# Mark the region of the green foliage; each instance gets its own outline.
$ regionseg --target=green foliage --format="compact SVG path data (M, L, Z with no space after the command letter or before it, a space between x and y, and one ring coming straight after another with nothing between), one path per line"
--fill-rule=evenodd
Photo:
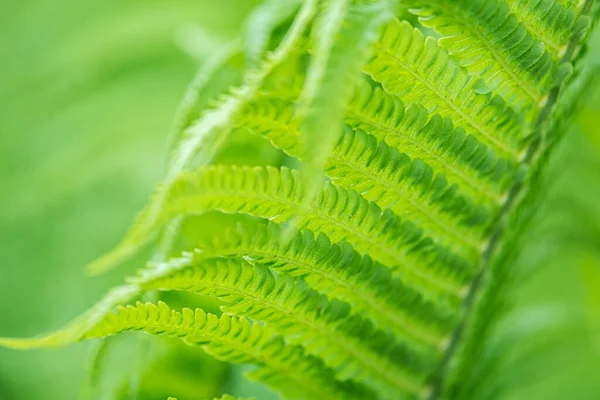
M591 25L592 0L580 5L554 0L527 2L507 0L450 1L308 0L302 3L265 2L250 15L246 45L234 44L201 70L188 90L173 127L173 152L165 178L118 247L89 266L90 273L106 271L157 240L159 250L152 262L61 331L33 339L0 339L0 345L13 348L52 347L134 331L181 340L227 363L256 365L247 378L263 383L287 399L418 399L494 397L477 379L496 367L496 357L479 362L512 281L512 266L522 238L535 211L550 156L585 87L592 79L581 52ZM136 299L175 291L219 300L216 314L191 306L177 311L156 298L128 306ZM241 156L234 166L225 155L238 143L264 150L275 148L277 154L262 166ZM248 65L229 88L216 88L217 95L209 102L205 99L209 86L243 57ZM418 17L419 24L404 16L401 5Z
M434 28L443 35L440 45L453 55L471 75L480 76L484 79L486 87L493 92L497 92L513 105L532 113L539 106L551 83L553 63L544 41L546 37L532 30L519 17L523 14L514 12L518 6L512 1L481 0L477 1L452 1L443 0L428 2L412 2L415 11L424 25ZM528 23L534 14L537 19L547 22L546 18L551 18L538 5L524 6ZM572 27L562 25L567 30L569 40L572 33ZM549 26L542 33L552 32ZM566 45L567 39L561 46ZM559 49L554 49L557 54Z

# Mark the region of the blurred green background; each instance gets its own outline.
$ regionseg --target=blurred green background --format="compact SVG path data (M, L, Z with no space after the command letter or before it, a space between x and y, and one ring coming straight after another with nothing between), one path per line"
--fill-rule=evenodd
M97 301L110 286L121 282L123 270L99 279L86 279L81 267L115 244L164 172L168 132L176 107L200 63L242 31L242 19L257 2L246 0L101 0L40 0L22 1L0 0L0 183L0 315L0 335L23 336L57 328ZM0 399L77 399L84 370L85 344L57 351L21 353L0 350Z
M116 243L164 172L169 128L175 109L199 64L243 32L243 19L257 2L249 0L85 0L0 0L0 193L0 336L27 336L57 328L98 300L108 287L121 282L123 268L102 278L86 279L81 267ZM571 161L555 168L550 200L536 224L545 234L533 234L518 267L522 269L544 266L515 290L516 308L494 340L501 343L510 331L567 319L549 345L537 352L521 340L510 342L510 353L495 375L498 387L513 385L515 374L525 383L502 395L512 399L600 399L600 164L599 105L590 92L590 99L560 152ZM59 350L22 353L0 349L0 400L37 399L77 399L84 374L85 344ZM558 350L546 361L527 368L528 362L548 353L548 349Z

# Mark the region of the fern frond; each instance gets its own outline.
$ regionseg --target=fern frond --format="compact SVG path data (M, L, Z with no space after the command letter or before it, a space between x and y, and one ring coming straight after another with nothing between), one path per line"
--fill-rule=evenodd
M361 386L348 382L340 382L335 379L331 370L327 369L318 359L305 355L300 346L287 346L281 337L273 336L269 330L258 324L254 324L245 319L224 314L220 317L207 313L200 309L192 310L184 309L180 312L173 310L161 301L157 305L137 302L136 306L118 306L116 313L106 312L96 321L74 336L70 335L64 337L60 345L96 338L102 338L122 332L133 331L142 331L149 334L178 338L190 345L201 345L205 351L219 359L234 363L253 363L260 367L259 371L250 375L263 378L263 382L290 398L333 398L341 400L348 399L361 399L374 395ZM48 339L42 338L35 340L14 340L10 342L2 340L0 344L8 347L29 348L49 347ZM48 336L55 337L65 335L64 330Z
M170 163L169 169L163 182L162 191L159 191L152 206L146 214L146 219L143 223L149 226L153 224L156 216L160 211L165 194L170 188L179 173L186 168L193 159L199 160L199 165L205 165L213 158L218 150L223 144L232 128L232 122L240 113L248 102L255 97L264 80L286 57L292 51L316 12L316 0L307 0L299 12L290 29L276 50L268 55L262 65L248 74L245 85L235 91L230 95L224 98L218 106L205 112L201 118L189 128L189 130L179 144ZM95 274L102 273L132 255L124 248L117 248L89 265L87 269L90 273Z
M435 111L443 116L449 116L455 125L463 127L467 133L472 135L487 146L495 153L513 163L518 162L523 156L524 125L516 113L500 98L486 93L488 90L480 79L468 76L460 68L437 44L433 38L425 38L423 34L405 21L394 20L386 26L380 42L375 46L376 50L373 58L363 69L376 81L381 83L386 91L398 96L405 103L420 103L429 111Z
M510 10L527 28L529 32L533 33L538 39L542 41L548 50L557 58L564 56L570 40L578 23L577 12L576 8L559 0L538 0L534 1L518 0L506 0Z
M347 88L343 86L349 77L352 81L359 75L361 62L353 63L348 66L339 63L338 58L345 61L354 59L348 52L348 45L335 40L338 36L345 37L342 33L349 11L351 0L323 0L321 4L321 10L311 33L311 44L314 48L303 89L300 98L299 114L302 121L302 132L306 143L312 144L304 150L312 173L320 168L321 162L320 158L327 154L341 128L342 118L342 112L348 93ZM315 128L319 128L326 133L319 138L325 142L322 149L319 145ZM364 17L361 26L356 26L356 33L360 36L368 21ZM336 72L342 72L334 80L330 81ZM353 29L345 34L355 33ZM341 100L337 95L341 90ZM332 118L328 117L327 113L332 113ZM341 67L342 71L334 70Z
M537 138L529 146L526 161L529 165L529 175L525 181L516 181L507 200L504 213L513 212L507 227L499 224L493 236L488 249L484 254L485 269L481 270L488 272L474 281L466 306L468 311L474 314L472 318L465 319L462 326L456 330L445 357L430 398L436 398L446 392L460 398L471 398L468 392L471 376L470 368L478 364L481 356L481 342L475 338L488 336L503 301L502 295L513 276L512 264L519 248L518 242L522 235L527 232L527 227L539 204L535 204L540 193L537 189L541 184L542 171L550 159L550 150L555 141L548 147L546 141L549 136L553 136L553 130L561 128L565 120L554 120L555 116L563 111L560 106L562 93L565 89L565 83L569 83L574 74L569 73L549 93L548 101L540 112L536 120ZM567 71L572 69L571 61L581 55L580 50L585 35L576 32L571 38L566 52L561 60L561 65ZM592 11L594 0L580 1L583 18ZM462 384L467 389L465 397L460 391ZM447 366L453 356L454 367ZM445 374L451 375L447 383ZM496 249L499 254L492 255Z
M228 45L215 55L200 68L188 86L174 116L168 139L168 148L170 153L174 154L175 146L182 141L182 136L190 126L195 121L196 117L197 107L212 83L216 81L227 81L223 76L223 70L239 56L240 51L238 42L234 41Z
M250 68L255 68L258 66L269 46L270 36L277 26L290 17L296 12L301 3L301 0L287 0L283 1L277 0L268 0L258 5L251 13L247 19L246 24L246 29L245 50L247 62Z
M310 287L326 294L331 299L339 299L352 304L355 312L364 311L365 315L380 329L389 330L401 340L405 340L417 344L424 344L438 348L442 346L444 337L454 326L456 317L450 310L444 309L424 300L419 294L404 286L399 280L391 278L389 269L373 261L368 257L362 257L347 244L333 245L323 233L317 237L308 230L295 233L288 242L282 243L281 239L283 232L278 225L271 223L267 226L246 227L240 226L234 231L227 230L221 235L216 233L213 242L203 243L185 264L192 265L224 258L229 259L245 260L252 264L258 263L268 267L276 272L303 278ZM139 280L145 280L147 274L155 274L159 270L168 270L177 269L180 264L177 261L159 265L155 268L141 271Z
M489 218L489 212L482 207L473 206L471 199L465 198L454 186L450 187L443 175L433 176L433 169L419 160L413 160L382 142L377 142L376 138L359 130L345 129L338 143L332 151L325 164L325 173L338 185L355 190L368 200L373 201L383 209L389 208L424 229L426 236L434 238L467 258L471 258L479 251L481 235L481 227ZM297 119L285 112L288 108L278 102L263 100L247 111L242 123L251 132L268 138L274 146L281 149L290 155L299 157L304 147L297 129Z
M297 227L310 229L318 233L325 233L335 242L347 242L362 254L372 253L375 260L391 267L394 274L424 293L428 298L454 304L461 298L464 286L474 272L473 265L423 236L421 231L411 223L403 222L389 210L383 211L377 206L361 197L358 193L341 188L328 183L309 207L303 209ZM298 173L285 168L243 168L227 166L216 166L201 169L194 173L190 172L182 174L170 191L157 223L148 230L144 224L135 224L120 246L130 252L136 251L156 234L165 223L179 214L201 214L213 209L228 213L243 213L279 222L285 222L297 215L298 208L302 203L304 193ZM143 211L139 220L146 220Z
M304 163L302 168L306 171L303 184L305 191L302 207L310 204L319 190L321 182L313 177L322 172L324 163L337 141L343 126L343 119L346 105L351 97L353 84L361 78L361 67L368 58L373 42L377 39L381 27L391 16L389 0L360 1L356 2L349 0L322 0L322 11L316 20L311 36L312 54L303 89L300 96L297 114L301 122L300 129L305 146L303 154Z
M304 157L308 163L309 177L312 173L311 169L320 169L325 158L337 141L343 122L344 109L351 96L353 84L360 78L360 68L369 55L371 45L377 38L381 26L391 15L387 0L379 0L354 4L349 0L326 0L322 2L323 9L315 23L312 35L313 47L311 62L308 70L305 85L299 99L301 130L306 146Z
M455 184L476 204L485 204L492 209L497 208L501 203L509 184L518 173L516 165L496 156L489 148L472 136L465 133L464 129L454 127L450 119L436 113L430 114L420 105L414 104L406 107L400 99L361 79L356 83L353 96L346 109L345 123L356 129L360 129L415 159L420 159L447 178L450 184ZM302 140L297 138L301 123L293 111L295 98L291 94L271 90L263 93L262 97L248 105L238 121L238 127L244 128L257 135L266 137L274 145L293 157L301 158L304 151Z
M118 248L89 267L94 273L106 270L159 236L162 240L155 261L61 331L33 339L1 339L0 346L16 348L51 347L133 331L179 339L229 363L253 364L258 368L247 375L266 384L289 399L412 399L467 398L493 368L478 364L508 283L518 240L533 212L542 170L583 90L597 70L581 67L585 36L593 24L591 0L410 0L267 0L251 14L247 46L248 72L242 73L238 67L245 52L237 42L197 75L176 118L173 131L178 140L164 180ZM199 309L176 311L163 303L123 306L140 297L159 294L184 301L204 295L222 307L220 317ZM234 84L218 83L221 65L234 70ZM209 86L219 93L207 109L205 89ZM231 162L269 166L233 166Z
M414 104L406 107L400 99L387 93L378 87L373 87L364 81L357 89L348 109L347 123L355 128L359 128L376 137L381 141L406 153L413 159L420 159L447 177L448 181L456 185L477 204L487 204L491 207L497 206L508 182L513 174L504 160L498 158L472 136L466 134L462 128L455 129L448 117L442 117L438 114L429 115L422 106Z
M389 268L375 262L369 256L361 256L348 244L332 244L328 237L323 234L316 236L309 230L297 232L288 243L281 243L282 231L278 225L270 223L266 227L261 225L253 228L238 227L237 231L227 231L222 237L218 237L211 243L205 243L200 246L196 258L235 257L244 259L252 263L261 263L276 271L297 277L301 277L312 287L327 294L329 298L338 298L354 305L357 311L363 310L380 328L393 327L395 333L404 332L414 341L428 343L438 346L444 333L449 331L454 324L454 317L451 312L428 302L397 279L392 279Z
M389 208L399 215L421 227L426 235L441 243L467 259L473 259L479 251L482 232L481 227L489 218L489 214L484 210L475 206L458 192L455 187L449 187L444 176L434 174L433 169L419 160L413 160L382 142L377 142L376 138L361 131L347 129L326 168L326 172L336 184L359 192L366 199L374 202L383 209Z
M530 33L527 29L511 12L505 0L443 0L425 1L417 0L410 2L421 23L434 29L443 36L438 42L473 76L481 76L489 89L499 94L517 109L535 113L538 108L542 106L547 89L552 82L551 72L555 66L553 59L546 51L544 44Z
M293 103L289 101L265 96L249 104L237 122L237 127L241 129L245 129L256 136L263 137L270 141L273 146L283 151L288 155L292 157L299 158L304 154L306 146L302 140L300 129L300 121L289 106Z
M335 369L339 379L353 378L373 387L383 394L390 391L413 392L420 387L415 383L424 378L423 374L431 368L433 360L431 352L425 352L395 342L387 335L377 330L363 318L351 314L347 304L338 302L328 302L326 298L307 287L304 281L283 275L275 277L264 267L258 264L251 266L247 263L232 259L196 264L192 260L184 258L146 275L135 283L145 290L189 290L205 295L216 296L229 303L222 309L227 312L265 322L293 343L302 344L308 353L323 359L326 364Z
M473 203L482 205L491 210L498 209L508 184L517 172L503 160L498 158L472 136L467 136L462 128L455 129L448 117L444 118L436 114L430 116L421 106L413 105L406 108L400 100L376 87L372 88L367 82L361 80L349 105L345 122L356 130L363 130L393 148L405 153L411 158L423 161L448 179L449 184L457 186ZM281 99L277 93L275 96L265 96L248 105L243 114L238 121L237 126L269 140L273 145L292 157L301 158L305 147L298 132L300 123L290 108L294 104L288 99ZM329 158L332 163L334 154L330 154Z

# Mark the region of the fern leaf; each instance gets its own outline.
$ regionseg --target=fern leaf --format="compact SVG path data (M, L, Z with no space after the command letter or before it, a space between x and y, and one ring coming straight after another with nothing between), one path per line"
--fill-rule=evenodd
M270 36L277 26L295 13L300 5L301 1L297 0L287 0L283 1L275 0L269 0L256 7L248 17L247 22L245 46L247 62L250 68L256 68L263 57L265 52L268 48Z
M491 208L500 204L509 184L519 172L516 165L498 157L486 146L471 135L467 135L463 129L454 127L450 119L436 113L430 114L419 104L412 104L406 107L400 99L362 79L357 81L353 96L346 109L345 123L356 129L361 129L403 152L414 159L419 158L447 177L449 182L455 184L478 204L488 204ZM283 92L276 90L263 91L263 96L250 103L238 121L238 127L244 128L255 134L266 137L274 145L294 157L302 158L304 147L296 137L300 127L300 121L292 111L295 100L294 89Z
M311 20L316 10L316 0L307 0L300 11L288 33L274 52L268 56L259 69L250 72L247 77L245 85L226 98L215 108L207 111L189 130L178 146L160 190L145 216L146 220L142 223L151 226L162 206L164 196L180 172L189 165L193 158L199 159L199 165L205 165L213 158L216 152L223 144L232 128L232 120L243 110L244 106L255 97L263 81L286 57L293 49L302 34ZM119 247L89 265L87 269L91 274L103 273L131 255L130 249Z
M267 268L257 265L252 266L235 260L226 260L194 265L193 260L182 259L135 282L145 290L189 290L205 295L216 296L227 302L224 311L265 322L294 343L303 344L307 352L323 359L327 365L335 369L340 379L355 379L375 388L383 394L393 392L413 392L419 388L417 383L432 366L431 352L424 352L394 342L388 335L374 329L367 321L356 315L351 315L347 303L329 302L322 296L307 287L304 281L283 276L274 277Z
M383 23L391 17L388 0L378 0L366 2L353 2L349 0L324 0L322 4L323 8L313 27L312 38L312 55L303 90L300 96L298 113L301 123L300 128L305 146L303 154L305 174L304 179L305 196L301 208L310 204L320 188L321 182L313 177L321 174L325 160L336 143L342 128L345 107L352 95L352 86L361 76L361 67L368 57L373 43L377 38Z
M242 55L237 46L210 64L199 74L186 96L172 130L179 138L164 181L118 248L89 267L96 273L107 269L161 235L162 241L156 261L62 330L36 339L0 339L0 346L19 348L51 347L133 331L180 339L224 361L258 366L248 377L265 383L288 399L367 399L468 398L482 387L479 379L493 370L484 364L477 370L486 339L501 306L519 236L531 217L542 170L584 88L597 70L580 66L585 37L593 23L593 0L406 0L292 0L267 2L255 9L249 23L263 25L247 36L249 69L226 94L200 113L202 90L219 77L219 68ZM222 317L198 309L175 311L164 303L123 306L141 295L157 291L195 293L220 300ZM230 153L249 138L246 131L267 139L273 146L259 139L255 147L279 154L278 165L296 165L301 172L285 167L210 165L217 156L227 165ZM176 247L187 248L192 238L179 234L183 217L207 214L197 220L248 221L233 232L218 225L196 249L164 262ZM271 53L271 35L282 20L292 20L289 30ZM416 23L394 19L391 9Z
M504 0L437 0L428 2L417 0L412 2L413 10L420 18L421 23L434 29L442 35L440 46L448 50L472 76L481 76L489 89L499 94L512 105L519 109L534 112L543 105L545 93L552 82L550 73L554 67L553 59L546 51L544 44L529 33L526 26L520 23L512 13Z
M394 274L424 293L428 298L454 304L461 298L464 286L474 271L473 266L467 261L436 245L429 239L423 238L421 231L412 224L403 222L389 210L384 212L373 203L367 201L355 192L327 184L311 206L304 209L298 223L299 228L308 228L318 233L325 232L334 242L345 241L354 246L362 254L373 252L375 260L391 267ZM156 225L148 230L144 224L135 224L120 246L128 251L135 251L152 238L165 223L179 214L201 214L213 209L228 213L243 213L279 222L284 222L293 218L302 202L303 192L298 174L286 168L245 168L219 166L204 168L195 173L183 173L172 187ZM139 220L144 221L144 212Z
M477 256L481 243L482 229L473 228L476 224L480 227L490 217L486 211L476 207L453 188L449 188L446 179L441 175L435 176L431 167L418 160L413 160L382 142L378 143L376 138L363 132L349 129L345 133L326 168L328 174L336 184L357 191L368 200L373 201L383 209L390 209L399 215L421 227L426 235L464 257L471 260Z
M139 302L134 306L119 306L116 313L108 312L100 316L101 318L85 329L79 331L77 336L64 337L60 345L95 338L102 338L122 332L133 331L142 331L150 334L178 338L191 345L200 345L209 353L222 360L234 363L254 363L262 368L255 375L278 391L293 398L310 398L315 395L319 398L352 399L361 399L372 395L363 387L350 383L339 382L333 377L333 373L315 358L305 355L301 347L286 345L281 337L273 336L266 328L242 318L225 315L218 317L198 309L194 311L187 309L177 312L161 302L156 305L149 303L143 304ZM1 340L0 344L10 347L29 348L48 347L49 343L45 338L35 340L15 340L8 342ZM49 336L55 337L66 334L62 331Z
M242 115L237 122L236 126L241 129L245 129L251 133L257 136L263 137L270 141L273 146L285 152L287 155L298 158L302 157L305 151L305 145L302 140L300 132L300 121L290 108L291 102L275 98L263 97L256 101L249 104Z
M481 232L472 227L476 225L482 226L489 217L489 212L483 207L475 207L470 199L464 197L456 188L450 186L443 175L433 176L431 167L418 160L413 161L405 155L359 130L346 129L337 145L332 151L325 165L325 173L338 185L355 190L384 209L389 208L411 221L423 227L427 236L436 238L451 246L458 242L458 252L468 257L473 257L473 253L478 251ZM249 112L247 120L260 121L260 128L252 126L246 127L252 132L270 138L273 144L290 155L297 156L301 153L302 146L299 135L294 132L294 121L287 122L283 113L279 114L276 106L270 110L263 101L260 111Z
M349 0L326 0L322 3L323 9L315 24L312 37L313 41L313 52L304 87L300 97L300 109L301 129L304 139L307 144L305 158L307 162L308 176L321 168L325 158L335 144L342 127L344 109L351 96L353 83L360 79L360 68L368 56L372 43L376 40L381 26L391 15L388 9L387 0L383 0L354 4Z
M378 88L372 88L365 80L360 80L353 97L348 106L345 122L356 130L362 130L374 136L380 141L407 154L414 159L418 158L447 177L449 182L456 185L477 204L484 204L492 210L500 205L508 183L513 179L517 171L509 166L504 160L498 158L472 136L467 136L462 128L454 129L450 120L435 114L431 116L420 106L412 105L406 108L400 100ZM265 137L276 147L293 157L302 158L306 146L299 134L300 122L291 110L293 103L290 99L281 98L279 93L269 92L268 94L249 104L238 121L237 126L259 136Z
M482 231L473 226L482 226L489 217L489 212L483 207L475 207L470 199L466 198L454 187L450 187L443 175L433 176L433 169L419 160L413 160L382 142L377 142L376 138L359 130L345 129L338 143L329 156L325 164L325 173L338 185L355 190L384 209L389 208L406 219L421 226L426 235L448 246L466 258L478 257ZM243 122L250 123L246 128L271 140L272 144L292 156L300 156L303 146L294 118L284 112L287 108L276 104L269 108L267 101L262 101L247 112Z
M435 111L443 116L449 116L455 125L463 127L465 131L490 147L493 152L513 163L518 162L523 156L524 126L516 114L498 97L485 94L486 90L480 79L468 76L452 61L444 50L440 49L435 40L427 38L407 22L394 21L386 26L381 41L377 43L374 58L363 68L373 79L381 83L387 92L397 95L405 103L419 102L430 111Z
M543 169L549 160L550 149L545 142L548 136L552 136L552 130L561 128L565 120L554 120L555 116L561 113L560 103L566 80L560 80L555 88L550 92L548 101L537 117L536 128L540 131L536 140L530 144L526 160L530 167L528 179L524 182L516 182L512 189L505 212L511 211L514 215L509 220L508 227L499 226L494 234L495 238L491 243L484 262L488 264L484 270L490 269L485 279L475 279L469 298L473 299L467 303L467 309L474 314L472 318L464 321L463 328L457 329L434 385L430 398L436 398L444 393L451 393L460 398L470 398L468 393L470 382L470 367L479 364L481 343L473 338L488 334L495 320L494 317L503 301L502 294L513 275L510 267L519 248L518 241L526 229L537 207L535 203L540 191L530 189L539 187ZM568 48L561 61L561 67L573 68L569 62L580 55L581 42L585 37L576 33L571 38ZM581 2L582 15L588 15L592 11L593 0L586 0ZM451 369L447 364L453 356L455 364ZM462 385L467 389L467 396L459 392ZM490 256L497 246L501 246L494 258ZM498 239L506 230L506 236L502 242ZM446 372L451 376L446 383ZM566 78L573 78L570 73Z
M365 82L358 86L349 107L347 121L350 126L361 129L389 145L407 153L413 159L420 159L445 176L451 184L455 184L477 204L486 204L492 208L501 203L500 199L514 173L505 161L498 158L471 135L467 135L462 128L455 129L449 118L437 114L429 115L422 106L414 104L407 107L398 98L387 93L378 87L373 87Z
M507 0L508 7L512 13L524 23L528 30L541 40L555 58L559 58L564 56L569 42L573 33L573 29L577 26L576 9L558 0L538 0L534 1L516 0Z
M536 202L539 192L535 190L530 190L524 195L517 210L517 217L511 221L506 241L496 258L490 272L491 276L484 289L474 311L475 317L464 334L469 336L463 339L462 346L457 351L456 359L459 363L450 371L451 375L446 390L456 393L457 397L467 399L473 397L470 391L472 383L470 376L470 369L479 363L479 357L481 353L481 344L472 338L483 335L490 331L495 321L503 299L502 295L507 289L514 277L510 267L517 256L519 247L518 243L523 234L528 234L527 226L538 206ZM583 68L580 72L566 88L559 87L555 89L551 111L544 114L544 128L550 131L548 136L552 138L545 148L540 149L541 156L532 162L532 172L528 182L528 188L539 187L546 165L550 161L549 152L556 143L558 138L564 135L565 126L573 110L589 88L590 83L594 80L590 74L593 69ZM565 61L571 59L576 52L577 43L582 37L574 35L569 46L569 51L564 57ZM583 10L589 12L593 1L585 1ZM460 388L465 385L464 393ZM559 91L563 92L558 96Z
M195 109L203 95L213 81L224 81L221 72L227 64L231 63L235 57L240 53L238 42L231 43L214 56L204 65L200 68L187 88L183 98L175 113L175 115L169 135L169 151L174 155L175 146L182 141L182 136L195 120Z
M361 256L347 244L332 244L324 233L316 236L310 231L297 232L287 243L281 243L282 232L280 227L272 222L267 227L260 225L256 227L239 226L235 231L226 230L222 235L217 235L211 243L203 243L193 256L194 263L212 259L227 258L244 259L251 263L259 263L268 267L279 273L284 273L294 277L302 277L310 287L314 288L325 294L331 299L339 299L352 304L357 313L364 312L379 329L390 329L403 340L439 347L443 346L443 338L454 326L455 317L450 310L442 309L426 301L417 293L403 285L401 281L391 278L389 269L365 256Z

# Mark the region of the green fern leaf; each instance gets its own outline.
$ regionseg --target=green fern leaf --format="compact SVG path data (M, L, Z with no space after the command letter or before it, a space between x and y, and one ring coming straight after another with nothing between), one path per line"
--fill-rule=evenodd
M534 37L527 29L511 12L506 2L502 0L483 0L467 1L439 0L427 2L417 0L412 3L414 10L424 25L434 28L442 35L440 46L448 50L472 76L481 76L489 89L503 96L506 101L527 112L534 112L544 104L544 95L552 83L551 74L554 64L543 43Z
M287 346L281 337L274 336L266 329L245 319L226 315L219 317L206 313L199 308L194 311L187 309L177 312L161 302L156 305L149 303L138 303L134 306L118 307L116 313L109 312L104 314L96 324L78 332L78 336L68 335L64 330L47 337L62 337L60 345L71 343L87 339L101 338L127 331L141 331L154 335L162 335L181 339L188 344L202 346L205 351L222 360L235 363L254 363L262 367L251 375L264 381L291 398L299 396L326 396L316 398L359 399L372 395L366 389L351 383L343 383L335 380L331 371L324 367L320 361L304 354L299 346ZM0 344L11 347L26 348L48 347L48 339L44 337L36 340L0 340ZM292 387L289 382L297 382ZM283 382L282 387L277 382Z
M399 280L391 278L390 270L366 257L362 257L348 244L332 244L327 236L323 234L316 236L310 231L297 232L286 244L280 241L283 233L278 225L271 223L266 227L261 225L254 227L239 226L236 231L226 231L216 236L212 242L201 244L193 257L193 263L214 259L227 258L243 259L251 263L259 263L268 267L277 272L303 278L308 285L326 294L331 299L339 299L352 304L357 313L363 311L379 329L391 328L393 333L403 340L439 347L443 345L443 336L453 328L455 318L449 310L440 309L423 299L420 295L404 285Z
M363 254L374 251L375 260L391 267L395 274L422 291L429 298L438 299L443 303L456 303L463 293L463 286L474 272L473 267L469 262L453 254L447 249L436 245L429 239L423 238L421 231L412 224L400 221L392 212L385 211L361 197L355 192L327 184L311 206L304 208L298 222L299 228L308 228L318 233L325 232L334 242L347 241ZM149 230L142 224L136 224L120 246L130 252L138 249L157 233L163 225L178 214L201 214L213 209L228 213L244 213L282 223L293 218L301 205L304 193L297 173L285 168L243 168L220 166L204 168L195 173L183 174L173 185L157 224ZM145 217L143 212L139 220L144 221Z
M573 29L577 26L576 8L569 4L565 4L558 0L539 0L536 2L529 2L522 0L508 0L507 3L511 12L524 23L528 30L544 43L547 50L556 58L563 57L573 34Z
M308 0L304 4L288 33L280 45L265 61L258 69L250 72L243 87L223 99L217 107L205 112L203 116L189 128L189 130L178 145L163 184L163 191L167 192L179 173L190 164L193 158L200 159L199 165L205 165L213 158L226 139L232 127L231 121L241 112L244 107L256 94L264 80L288 55L294 48L315 13L316 0ZM88 266L88 271L94 274L101 273L117 264L131 255L129 249L120 247L116 249ZM149 209L144 224L151 225L159 212L164 198L160 191L156 196L154 202Z
M375 57L363 68L371 77L382 84L386 91L396 95L405 103L419 102L429 110L451 118L455 124L463 127L466 132L491 148L495 153L513 163L518 162L523 156L524 127L517 115L507 105L502 99L485 94L486 90L480 79L467 76L444 50L440 49L435 40L427 38L408 23L395 20L387 25L381 40L376 46Z
M314 42L312 61L308 70L305 84L299 100L300 106L301 131L307 144L305 157L309 176L321 168L325 158L337 140L338 133L341 129L344 109L352 94L351 90L353 85L360 77L360 68L368 56L372 44L377 38L380 28L385 21L391 17L387 0L368 2L359 2L355 4L348 0L326 0L322 3L323 10L314 27L312 38Z
M361 131L346 129L325 163L325 173L338 185L355 190L384 209L388 208L411 221L423 227L426 235L438 239L468 259L478 255L482 231L472 228L476 225L482 226L490 216L483 207L475 207L471 200L461 195L455 187L450 187L443 175L434 176L430 167L419 160L413 160L382 142L378 143L376 138ZM276 103L261 101L246 113L246 117L242 123L248 122L247 130L268 138L274 146L280 148L290 155L301 156L303 147L294 117L285 115L286 108Z
M218 95L206 109L205 90L245 54L237 43L200 72L184 100L172 129L178 143L164 180L117 249L89 267L97 273L107 269L160 237L160 245L153 262L64 329L36 339L0 339L0 346L19 348L51 347L133 331L180 339L226 362L257 366L248 376L264 383L288 399L469 399L495 392L480 379L491 374L498 359L481 359L515 271L511 268L543 182L542 173L584 91L599 70L582 62L586 37L600 12L592 9L594 1L550 0L406 0L291 0L287 2L266 1L250 16L246 48L248 73L234 72L236 83L227 90L214 82ZM185 308L179 313L162 302L124 306L137 298L168 291L167 297L187 299L195 293L219 302L223 316ZM233 158L244 145L258 154Z
M300 0L288 0L282 1L272 0L268 0L255 8L247 19L246 38L246 57L250 68L256 68L259 64L269 46L270 36L277 26L294 14L300 5Z
M205 295L217 296L227 302L224 311L265 322L293 342L304 345L308 353L324 359L325 363L336 370L340 379L354 378L371 385L385 393L391 391L412 391L417 387L412 383L423 370L428 354L397 344L382 332L374 330L368 322L357 316L351 316L347 304L328 301L316 292L309 289L302 280L294 280L284 276L275 277L264 267L257 265L253 267L235 260L219 261L195 265L191 260L183 259L146 275L143 279L135 282L145 290L189 290Z
M350 104L347 121L350 126L364 130L390 146L407 153L414 159L418 158L446 177L451 184L456 184L465 195L471 198L475 204L485 204L492 209L499 205L507 184L514 176L508 163L497 157L471 135L467 135L462 128L455 128L448 117L442 117L438 114L429 115L421 105L412 104L406 108L400 99L387 93L380 88L363 83L356 91L354 100Z

